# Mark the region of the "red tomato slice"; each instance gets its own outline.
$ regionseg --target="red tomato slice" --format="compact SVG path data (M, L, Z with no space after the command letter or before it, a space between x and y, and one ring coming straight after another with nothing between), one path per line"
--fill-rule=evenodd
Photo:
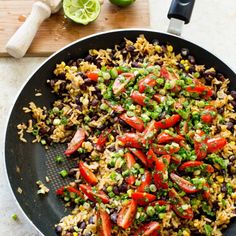
M111 236L112 226L111 220L109 215L104 209L100 208L98 211L97 216L97 227L98 235L101 236Z
M142 132L144 129L144 124L142 120L143 119L139 119L141 118L134 116L130 117L126 114L128 113L123 113L125 114L120 115L120 118L123 120L132 127L136 129L137 131Z
M210 187L208 183L205 183L204 187L203 194L202 194L204 199L209 200L210 198L210 190L209 189Z
M111 133L111 129L107 130L104 130L100 135L98 138L96 145L97 149L100 149L101 150L105 145L108 139L108 135Z
M212 123L215 118L217 114L217 112L216 108L215 108L212 106L207 106L203 109L205 110L201 113L201 120L205 123L209 124Z
M125 229L129 228L132 224L135 218L135 217L137 210L137 203L133 200L131 199L120 211L118 215L117 222L118 226L123 227L121 228Z
M90 80L97 81L99 76L98 73L98 71L90 71L86 73L86 75Z
M173 188L169 190L169 197L171 204L171 206L175 213L180 217L184 219L187 219L192 220L194 215L191 207L190 204L186 210L186 203L184 201L175 190L174 188ZM185 208L183 209L182 207L184 204Z
M168 143L173 141L178 143L179 142L182 140L184 140L184 137L180 135L176 134L174 134L172 135L164 131L165 132L160 133L157 137L157 141L159 144Z
M143 163L146 167L147 165L147 158L145 154L139 149L133 148L129 148L129 150Z
M156 161L157 160L157 156L156 155L152 149L148 149L150 150L147 152L147 161L148 167L153 167L153 165Z
M166 97L162 95L158 94L156 94L152 97L159 103L161 103L165 101Z
M170 162L171 157L169 156L171 155L163 155L163 156L156 159L155 164L155 170L153 175L155 186L156 184L157 189L167 189L168 187L168 166Z
M126 162L128 169L131 169L132 167L136 162L134 157L131 153L127 152L129 153L125 153L124 157L126 160ZM133 175L131 175L127 177L126 176L125 180L128 184L132 185L134 184L136 179L135 178Z
M160 76L163 77L168 80L174 80L178 79L176 76L176 74L169 72L165 66L162 66L160 72Z
M130 95L131 99L136 103L142 106L146 106L148 99L147 101L147 97L143 94L142 94L137 91L133 91Z
M177 143L172 144L162 145L154 143L150 145L152 146L151 147L156 154L161 155L171 154L175 153L179 151L180 147Z
M214 138L208 139L206 143L207 145L207 151L210 153L218 152L218 151L222 150L227 143L227 140L225 138L221 137L216 137Z
M139 228L135 234L134 236L158 236L159 234L160 228L161 228L159 223L154 221L147 223L140 227Z
M104 104L105 103L111 108L113 108L111 109L118 113L121 113L126 110L120 105L118 104L112 104L110 101L104 100Z
M138 85L139 87L139 92L142 93L146 90L147 87L154 87L157 83L155 79L153 79L157 77L152 74L150 74L148 75L139 81Z
M154 201L155 199L156 201L156 197L155 195L144 192L133 192L131 196L133 200L135 200L138 205L144 206L149 204L149 203Z
M176 164L180 164L182 160L182 157L178 155L173 154L172 156L171 154L171 162L172 162Z
M197 160L201 160L205 158L207 154L207 146L206 142L207 138L205 134L202 130L197 130L194 136L194 145L195 153L197 157Z
M64 152L65 155L68 156L69 156L78 150L78 149L82 144L85 138L85 136L86 134L84 129L82 128L81 128L77 130L74 136L68 145L67 149Z
M174 115L173 115L170 117L162 120L155 123L155 127L158 129L166 129L172 127L178 123L181 119L181 116L177 114L176 114Z
M142 141L142 136L140 134L134 133L124 133L122 136L118 137L118 139L124 146L129 147L138 148L142 148L142 144L141 139Z
M85 181L92 185L96 185L98 182L98 180L92 171L87 167L86 167L82 161L80 161L79 164L79 168L81 176L83 177Z
M96 202L100 202L100 201L106 204L107 203L109 203L109 199L108 197L103 191L99 191L93 190L91 186L86 185L82 184L80 184L79 187L82 192L92 201Z
M182 164L181 165L180 167L179 165L179 170L182 171L184 171L186 168L191 167L195 167L203 165L204 162L200 161L188 161Z
M64 195L65 186L64 188L64 186L59 188L56 190L56 195L61 195L59 196Z
M145 170L145 172L143 176L142 175L142 180L141 185L137 188L137 192L147 192L148 190L148 188L151 183L152 178L152 174L147 170Z
M155 122L157 121L153 120L152 121L148 123L145 129L142 134L143 134L142 141L142 142L144 145L149 144L153 141L153 138L157 132L157 129L155 127Z
M189 193L195 193L199 191L200 190L196 188L196 186L191 183L183 178L173 173L171 173L170 176L173 182L174 181L184 192Z
M125 91L125 88L129 82L135 78L134 74L132 73L123 73L119 75L115 80L112 87L113 91L113 92L115 95L119 95L121 93Z

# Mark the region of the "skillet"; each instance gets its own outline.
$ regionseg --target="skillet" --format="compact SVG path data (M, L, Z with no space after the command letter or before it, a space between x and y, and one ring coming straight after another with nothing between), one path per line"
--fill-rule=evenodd
M31 118L22 112L22 107L27 106L30 101L34 101L40 106L49 106L55 98L46 84L46 81L51 78L56 64L62 61L67 61L87 56L89 49L94 48L98 49L103 48L108 48L120 43L124 37L134 41L140 34L144 34L147 40L157 39L162 44L170 43L174 47L176 52L180 52L181 48L188 48L195 57L197 62L200 62L208 67L214 66L216 70L223 74L231 80L230 86L230 90L236 90L236 75L226 64L209 52L193 43L176 36L165 33L161 33L154 30L136 29L121 29L92 35L77 41L67 46L47 59L30 77L20 92L12 109L8 122L5 138L5 161L8 178L15 197L27 217L31 221L38 231L45 235L57 235L54 232L54 226L63 216L67 214L63 205L58 199L54 193L57 188L67 184L66 180L58 177L58 172L62 169L68 169L74 165L73 161L65 162L59 166L55 164L54 157L65 150L65 145L58 145L52 146L47 152L41 144L31 144L30 137L26 137L29 141L24 144L20 141L17 132L16 125ZM51 181L47 185L50 189L48 196L41 196L36 194L37 190L36 181L41 180L45 182L45 176L48 176ZM233 220L224 234L226 236L236 236L236 222ZM179 10L183 13L173 16L178 17L186 22L190 19L191 13L184 11L183 6ZM40 91L44 96L35 97L36 91ZM176 2L193 2L189 1L180 0ZM19 194L19 188L23 190Z

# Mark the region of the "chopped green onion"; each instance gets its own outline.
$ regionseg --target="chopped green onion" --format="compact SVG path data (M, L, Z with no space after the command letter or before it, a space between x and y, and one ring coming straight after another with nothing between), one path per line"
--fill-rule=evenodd
M68 171L64 169L65 170L60 171L59 174L64 178L68 176Z

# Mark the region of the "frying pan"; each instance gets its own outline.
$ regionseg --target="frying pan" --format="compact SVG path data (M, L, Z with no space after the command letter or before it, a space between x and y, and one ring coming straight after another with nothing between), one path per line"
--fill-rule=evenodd
M30 77L20 92L12 109L8 122L5 138L5 164L9 182L13 191L14 195L25 214L39 232L45 235L57 235L54 231L54 225L67 213L62 203L54 193L56 189L68 183L58 176L58 172L63 169L68 169L76 164L72 161L67 161L60 165L55 164L54 157L58 154L62 154L65 149L65 145L53 145L47 152L41 144L33 144L29 141L24 144L19 141L16 128L17 124L27 121L30 117L22 112L22 107L27 106L30 101L34 101L37 105L49 107L55 98L46 84L47 79L52 78L55 65L60 62L83 57L87 55L89 49L94 48L98 49L112 47L116 44L120 44L124 37L134 41L140 34L144 34L148 40L158 39L160 43L164 44L169 43L173 45L176 52L180 52L181 48L189 48L191 54L195 56L196 61L209 67L213 66L220 72L231 80L230 86L230 90L236 89L236 74L223 62L211 53L195 44L176 36L170 34L158 32L154 30L136 29L127 29L106 32L93 35L79 40L67 46L48 58ZM191 9L186 11L185 3L194 1L188 1L181 0L177 1L180 12L180 14L176 14L176 7L172 3L172 10L168 13L174 13L175 17L186 22L188 21L191 15ZM40 180L44 181L47 175L51 181L45 185L51 189L47 196L36 195L37 190L36 181ZM223 235L230 236L236 236L236 222L233 220ZM35 97L35 91L39 91L44 95L39 97ZM22 191L21 195L19 192L19 187ZM173 15L169 14L170 18Z

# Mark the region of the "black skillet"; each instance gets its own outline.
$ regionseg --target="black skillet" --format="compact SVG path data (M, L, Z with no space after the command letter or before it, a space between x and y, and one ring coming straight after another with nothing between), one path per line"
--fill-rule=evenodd
M180 48L189 48L191 54L195 56L197 62L204 64L208 67L214 66L218 72L222 73L231 80L230 89L236 89L236 74L225 64L219 59L206 50L194 44L179 37L151 30L139 29L126 29L107 32L94 35L81 39L69 45L53 55L45 62L41 65L29 79L21 91L12 109L8 122L5 139L5 159L6 169L10 184L16 199L26 215L38 231L47 236L56 235L54 231L54 225L58 222L60 218L67 214L62 202L55 196L54 191L59 187L67 183L58 177L58 173L61 169L68 168L74 164L73 161L69 161L59 166L55 164L54 157L65 149L65 145L56 145L52 147L47 151L39 144L33 144L29 142L25 144L19 141L16 126L20 123L29 119L29 116L22 112L22 107L26 106L30 101L34 101L40 106L46 105L48 108L54 99L54 95L50 91L45 82L51 78L56 64L62 61L67 61L81 57L86 56L90 48L108 48L120 43L125 38L135 40L140 34L144 34L148 40L158 39L159 42L164 44L169 43L173 45L176 52L180 52ZM188 0L179 0L174 2L168 16L177 18L188 23L191 13L194 1ZM40 196L36 194L37 190L36 181L41 180L45 183L45 176L49 177L51 181L47 185L51 190L47 196ZM236 222L232 221L224 235L231 236L236 236ZM36 91L40 91L44 96L35 97ZM18 192L19 188L22 189L22 194Z

